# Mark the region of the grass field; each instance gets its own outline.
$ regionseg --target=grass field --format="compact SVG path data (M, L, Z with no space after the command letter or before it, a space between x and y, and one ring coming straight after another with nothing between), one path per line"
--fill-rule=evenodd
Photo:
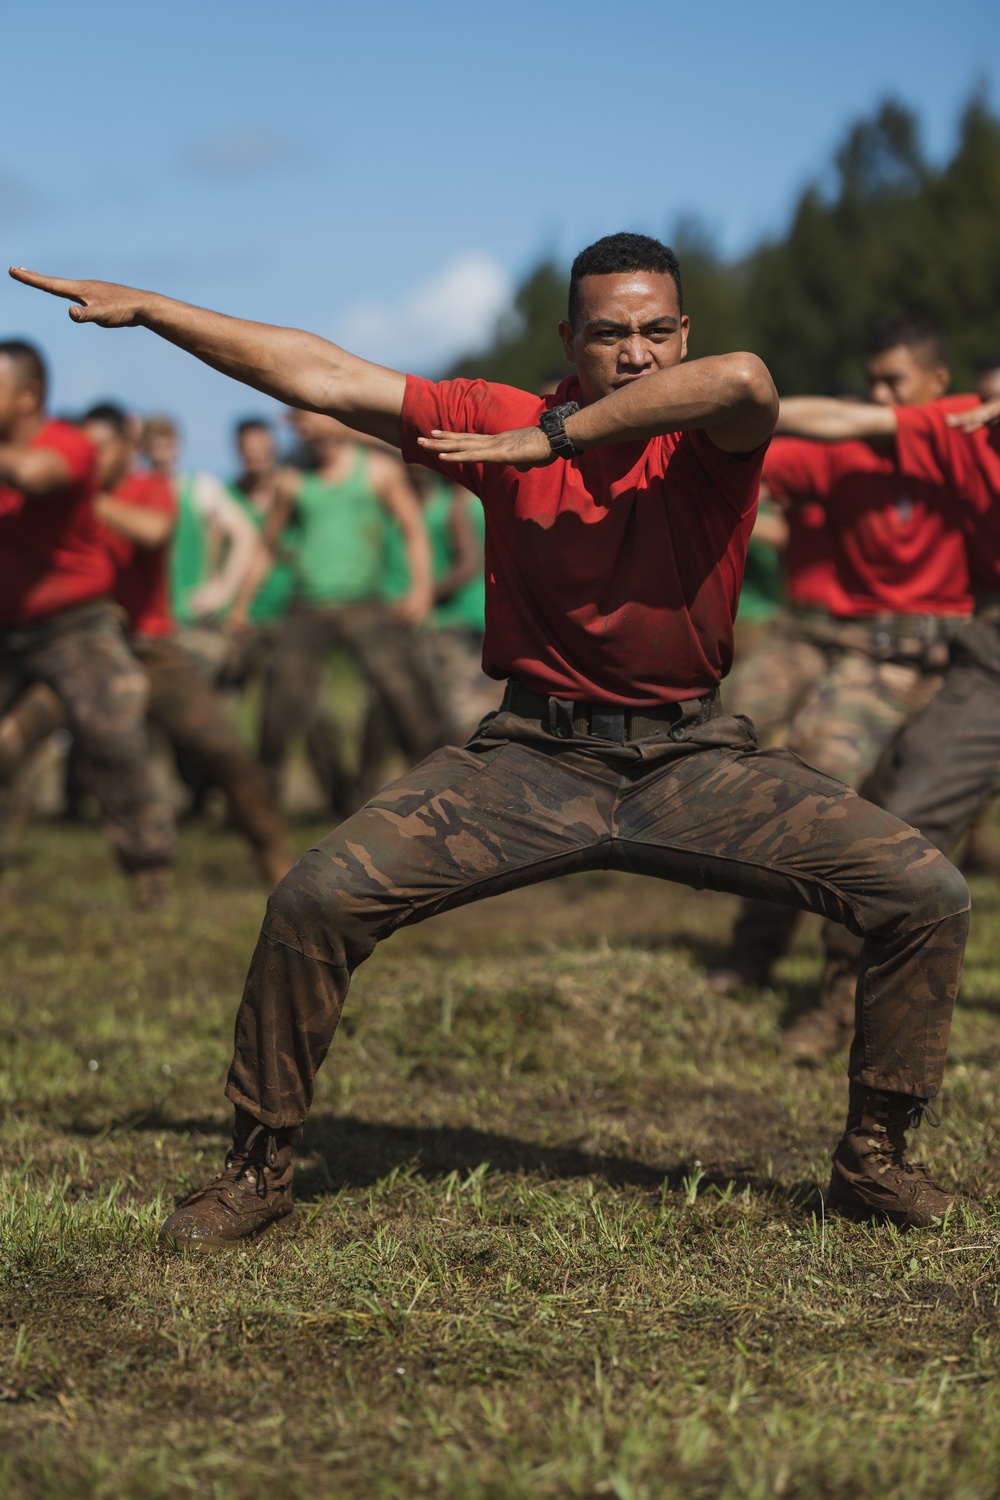
M742 1002L710 996L698 976L723 939L731 902L629 877L582 876L471 908L396 936L360 973L301 1143L300 1203L293 1223L240 1252L201 1260L159 1254L155 1229L178 1195L218 1166L231 1118L222 1096L235 1004L264 903L234 837L200 830L185 834L178 900L165 914L133 914L97 833L44 826L30 830L1 912L0 1493L13 1496L459 1497L990 1496L1000 1494L1000 1152L995 1120L1000 1029L1000 891L981 881L940 1131L924 1133L921 1153L978 1205L938 1230L907 1234L824 1220L819 1194L845 1105L842 1065L813 1073L787 1069L776 1046L777 1025L818 969L814 928L784 964L780 989Z

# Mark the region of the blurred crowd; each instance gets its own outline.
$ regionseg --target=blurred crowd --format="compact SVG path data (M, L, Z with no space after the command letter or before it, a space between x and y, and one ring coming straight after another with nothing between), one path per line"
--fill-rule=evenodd
M274 884L290 866L284 824L289 806L346 817L394 773L443 744L462 742L503 693L480 669L485 603L483 512L474 497L326 416L295 410L282 425L251 416L236 425L231 479L184 466L182 435L173 419L103 402L78 415L49 420L44 411L46 372L38 350L11 342L0 345L0 571L22 574L9 588L0 705L0 804L4 856L33 809L77 818L97 809L141 905L159 905L169 893L178 818L214 807L221 791L229 820L245 835L267 884ZM31 428L24 450L60 455L70 483L42 503L3 470L3 446ZM40 560L38 577L23 577L25 550Z

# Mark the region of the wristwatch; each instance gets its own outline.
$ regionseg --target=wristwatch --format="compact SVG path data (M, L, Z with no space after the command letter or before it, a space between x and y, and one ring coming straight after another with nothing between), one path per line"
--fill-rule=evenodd
M541 416L538 424L548 438L553 455L566 459L580 455L582 451L576 447L565 431L565 419L580 409L578 403L570 401L559 405L544 412Z

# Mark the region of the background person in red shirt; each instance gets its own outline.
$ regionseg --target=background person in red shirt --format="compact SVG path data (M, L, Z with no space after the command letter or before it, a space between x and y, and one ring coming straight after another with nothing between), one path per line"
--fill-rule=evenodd
M310 1109L315 1074L329 1049L354 968L396 927L484 896L574 870L618 867L708 887L764 895L837 916L864 934L865 1003L853 1059L849 1119L834 1158L829 1201L846 1210L929 1224L954 1200L905 1155L905 1134L939 1086L967 926L968 892L960 875L921 837L784 751L758 753L747 721L719 713L718 685L732 662L732 629L763 458L778 406L771 378L755 356L737 353L683 364L688 334L676 257L656 240L623 233L589 246L574 262L562 345L578 373L546 398L483 381L429 382L372 365L312 335L230 319L151 294L94 282L66 282L18 270L17 278L73 300L75 320L149 327L217 367L298 406L328 412L454 478L482 499L486 518L486 671L508 681L502 709L466 747L441 749L377 796L301 860L272 895L244 991L227 1091L237 1110L232 1149L219 1176L187 1198L160 1231L167 1242L205 1249L237 1244L292 1210L292 1134Z
M976 616L952 640L950 660L939 691L893 742L871 780L871 795L896 816L917 828L940 849L951 855L995 792L1000 765L1000 426L990 426L991 418L1000 422L1000 402L950 414L938 403L913 407L857 407L835 413L818 402L789 403L788 421L832 438L847 436L860 440L894 441L901 471L917 481L953 485L968 543L970 576L976 599ZM838 924L824 925L826 954L825 989L849 990L857 974L860 952L856 937Z
M87 756L89 782L122 867L133 876L137 899L145 903L149 885L170 858L173 818L151 775L145 726L146 681L126 645L111 597L115 573L93 505L97 482L94 446L75 428L45 415L46 370L36 348L20 341L0 342L0 710L5 709L37 681L46 684L61 701L74 737Z
M766 458L764 475L770 494L793 511L820 503L826 515L827 566L814 574L817 602L825 596L826 609L798 622L797 631L823 653L824 669L800 703L787 731L786 744L811 765L860 790L899 730L938 689L952 636L968 619L972 605L962 521L953 486L946 479L918 479L902 472L892 442L874 446L864 441L818 442L803 439L793 417L807 397L781 401L779 432L797 434L776 440ZM947 347L939 330L926 319L907 316L888 320L873 330L867 360L870 401L875 408L943 399L950 379ZM786 951L797 917L796 911L765 902L744 902L725 960L709 977L720 990L767 983L772 964ZM854 992L823 985L822 1001L798 1017L783 1037L788 1053L805 1061L825 1056L848 1042L854 1030ZM831 414L856 405L832 398L817 398ZM949 398L960 406L970 398Z
M129 620L131 646L149 680L148 718L174 748L195 754L208 779L225 792L234 824L250 843L268 887L275 885L291 867L283 820L270 794L264 773L242 738L233 717L192 656L176 642L177 624L170 605L167 571L168 549L178 516L172 486L162 474L131 469L134 450L128 415L108 402L90 410L80 425L98 452L104 489L97 501L97 511L107 530L116 568L114 596Z

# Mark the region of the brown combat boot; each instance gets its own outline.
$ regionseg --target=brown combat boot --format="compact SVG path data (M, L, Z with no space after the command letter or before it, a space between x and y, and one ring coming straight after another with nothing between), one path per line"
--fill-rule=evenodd
M233 1133L233 1145L226 1157L224 1167L208 1184L190 1193L161 1227L159 1241L168 1248L199 1252L208 1252L235 1247L258 1234L293 1211L291 1130L272 1130L238 1108Z
M782 1046L787 1056L802 1065L817 1065L843 1048L849 1046L854 1034L855 1020L855 994L857 983L857 966L835 957L828 960L821 982L816 1005L798 1016L782 1037Z
M928 1105L927 1101L906 1095L866 1088L852 1081L846 1128L833 1156L831 1178L826 1197L827 1207L847 1216L891 1222L900 1226L926 1227L941 1221L956 1199L936 1182L925 1167L905 1158L906 1129L918 1127Z

